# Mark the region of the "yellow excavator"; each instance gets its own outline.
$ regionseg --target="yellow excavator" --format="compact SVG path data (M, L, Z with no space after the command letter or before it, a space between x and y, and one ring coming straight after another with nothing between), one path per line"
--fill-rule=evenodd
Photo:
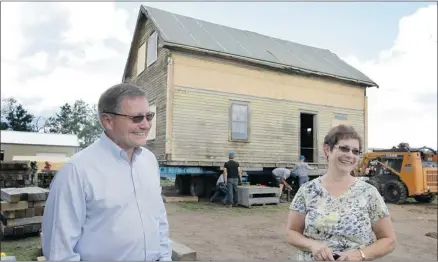
M408 198L413 197L417 202L428 203L433 201L437 194L438 190L438 165L437 152L429 147L415 148L410 148L409 144L405 143L400 143L397 147L393 147L389 149L377 149L364 154L354 175L357 176L368 177L367 182L375 186L384 198L386 202L400 204L405 203Z

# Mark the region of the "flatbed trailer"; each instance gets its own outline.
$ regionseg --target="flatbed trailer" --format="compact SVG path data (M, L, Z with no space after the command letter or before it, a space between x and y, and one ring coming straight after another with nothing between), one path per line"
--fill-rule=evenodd
M174 179L175 187L178 194L185 195L190 195L200 197L210 197L215 187L217 180L222 173L224 163L216 162L165 162L163 161L159 163L160 165L160 174L163 179ZM291 168L295 165L288 163L265 163L261 164L253 163L239 163L243 171L242 182L247 182L252 185L261 184L269 186L273 185L274 180L272 176L272 170L278 167L284 167ZM309 165L317 167L318 169L309 171L309 178L313 179L325 173L326 168L326 164L318 163L309 163ZM291 183L294 179L290 177L287 182Z

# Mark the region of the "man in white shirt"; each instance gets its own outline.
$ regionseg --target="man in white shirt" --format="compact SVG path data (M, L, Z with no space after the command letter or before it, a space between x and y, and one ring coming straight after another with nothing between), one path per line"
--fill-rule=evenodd
M47 260L59 261L64 260L74 261L91 260L144 261L171 261L171 243L168 237L168 220L161 193L159 168L157 160L153 153L144 147L154 114L150 112L146 94L141 88L128 84L120 84L112 87L101 95L98 105L98 112L104 131L100 138L91 145L73 156L58 172L52 182L45 208L42 227L43 239L43 253Z

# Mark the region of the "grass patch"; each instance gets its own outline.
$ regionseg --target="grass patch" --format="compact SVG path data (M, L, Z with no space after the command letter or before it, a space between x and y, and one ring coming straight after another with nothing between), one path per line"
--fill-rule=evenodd
M15 239L4 238L1 242L1 252L5 252L7 256L15 256L17 261L36 261L36 259L40 254L40 247L41 249L40 240L40 236L30 236L25 238Z
M175 183L175 181L171 180L160 180L160 184L163 186L174 185Z
M201 201L199 202L182 202L168 203L175 206L176 206L178 211L199 212L213 212L217 211L220 206L205 201Z

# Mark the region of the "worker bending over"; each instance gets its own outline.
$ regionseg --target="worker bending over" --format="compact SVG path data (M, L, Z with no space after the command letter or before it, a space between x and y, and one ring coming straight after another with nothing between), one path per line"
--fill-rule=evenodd
M275 187L276 186L279 186L280 188L280 202L282 202L281 197L283 190L283 189L285 186L287 190L291 190L292 188L286 181L291 175L291 170L286 168L277 168L272 171L273 178L274 176L276 183Z
M224 204L226 199L227 193L228 191L227 186L224 182L224 178L223 174L221 174L218 179L216 185L216 187L214 195L211 197L210 202L216 202L214 201L222 195L223 195L222 200L222 201Z

